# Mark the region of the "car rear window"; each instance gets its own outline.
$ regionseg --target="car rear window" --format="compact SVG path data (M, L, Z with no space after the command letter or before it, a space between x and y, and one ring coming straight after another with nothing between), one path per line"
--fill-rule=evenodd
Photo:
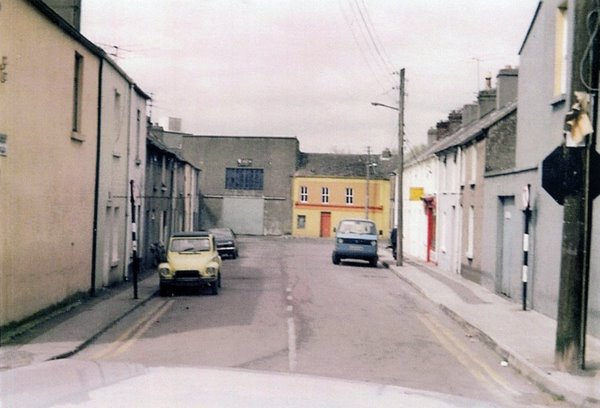
M376 235L376 228L374 224L370 222L363 221L357 220L344 220L346 221L341 221L338 230L339 233L366 234L364 235Z

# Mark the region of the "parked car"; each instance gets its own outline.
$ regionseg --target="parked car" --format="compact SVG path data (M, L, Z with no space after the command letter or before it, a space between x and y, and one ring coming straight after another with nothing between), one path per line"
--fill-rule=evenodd
M371 266L376 267L378 260L378 235L376 226L374 222L366 219L344 219L339 222L338 227L334 230L336 233L335 240L335 247L331 257L334 264L339 264L342 259L356 259L368 261Z
M175 233L170 237L167 252L167 262L159 263L158 270L160 281L160 295L165 296L169 294L177 287L210 287L213 295L217 295L221 284L221 259L217 251L214 235L206 231Z
M229 228L214 228L209 230L215 237L218 252L220 256L227 255L234 259L238 258L238 250L235 233Z

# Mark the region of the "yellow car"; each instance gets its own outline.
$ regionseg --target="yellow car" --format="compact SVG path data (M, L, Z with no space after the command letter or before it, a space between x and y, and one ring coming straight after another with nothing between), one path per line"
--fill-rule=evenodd
M213 235L205 231L198 231L194 232L184 232L173 234L169 241L167 253L167 262L159 264L158 269L160 281L160 296L170 295L175 287L210 287L213 295L217 295L221 284L221 259L217 251L215 239Z

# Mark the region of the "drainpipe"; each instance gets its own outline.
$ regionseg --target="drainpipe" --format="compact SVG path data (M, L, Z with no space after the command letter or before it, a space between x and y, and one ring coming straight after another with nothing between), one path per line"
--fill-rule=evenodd
M97 115L97 137L96 160L94 196L93 232L92 243L92 254L91 277L91 283L89 292L90 296L95 296L96 292L96 269L98 232L97 234L98 221L99 189L101 142L101 126L102 122L101 118L102 110L102 87L103 67L104 57L100 57L100 62L98 76L98 92Z
M130 198L128 195L130 189L126 187L126 199L124 207L125 211L125 224L123 258L123 281L127 281L129 276L129 236L130 238L129 228L131 224L129 221L130 214L128 214L128 207L127 203ZM130 174L131 130L131 117L132 93L133 85L129 82L128 102L127 111L128 115L127 124L127 143L126 166L126 173L124 183L125 186L129 186L130 178L131 180Z

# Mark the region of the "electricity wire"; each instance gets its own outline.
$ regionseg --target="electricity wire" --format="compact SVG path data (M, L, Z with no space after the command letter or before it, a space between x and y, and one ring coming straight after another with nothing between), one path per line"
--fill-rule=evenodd
M371 58L378 67L385 73L389 74L390 70L384 60L376 44L370 31L371 30L357 0L347 0L347 3L350 9L352 15L353 21L358 26L361 37L364 44L368 50Z
M349 30L363 60L371 73L382 89L387 90L390 88L390 84L386 84L382 82L381 75L378 74L374 68L367 54L358 38L348 15L342 4L342 0L338 0L338 4Z
M372 43L377 53L384 65L390 70L394 70L394 67L380 39L374 26L367 7L365 1L361 0L362 6L364 13L362 12L357 0L354 0L355 4L356 4L362 20L364 23Z

